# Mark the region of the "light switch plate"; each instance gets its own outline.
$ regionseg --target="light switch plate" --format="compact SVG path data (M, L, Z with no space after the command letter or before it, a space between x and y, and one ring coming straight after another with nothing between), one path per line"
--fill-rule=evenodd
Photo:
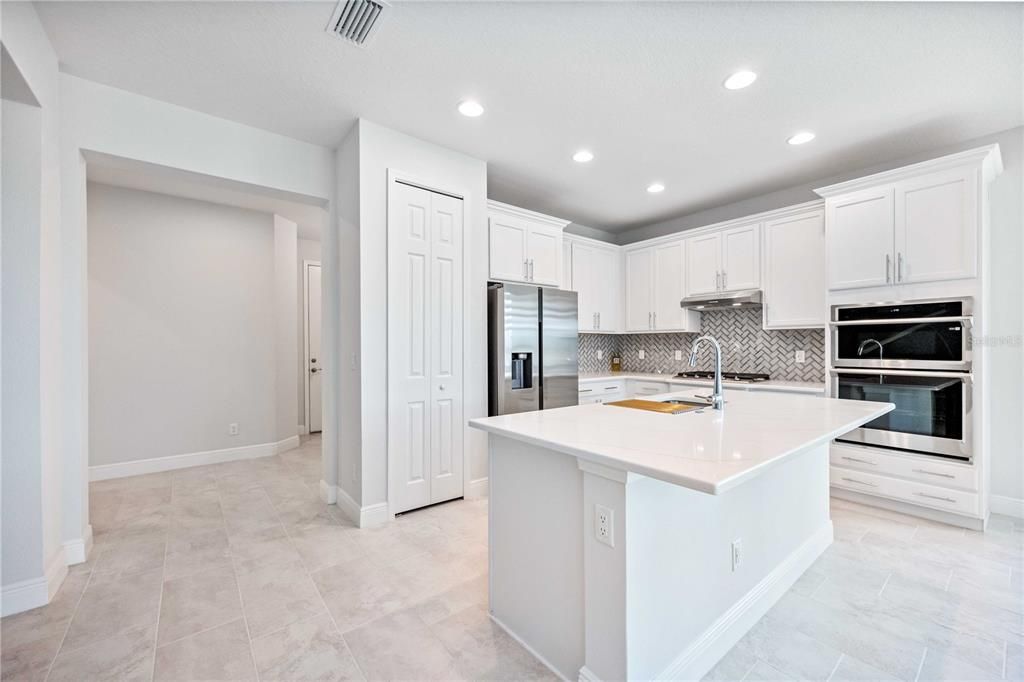
M795 353L795 363L806 363L806 352L803 350L796 350Z
M638 352L638 358L642 360L645 359L645 352L643 349L639 349Z
M676 350L674 356L676 361L682 360L682 351L680 350Z
M599 360L603 359L603 350L598 349L596 352L597 359Z

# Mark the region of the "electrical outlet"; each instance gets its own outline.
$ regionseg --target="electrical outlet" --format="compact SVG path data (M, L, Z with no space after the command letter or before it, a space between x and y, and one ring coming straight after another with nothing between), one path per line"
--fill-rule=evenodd
M740 567L742 559L742 539L735 539L731 545L731 563L732 571L735 572Z
M682 360L683 354L681 350L676 350L674 356L675 356L675 360L679 361Z
M643 349L639 349L638 352L638 358L641 360L645 359L645 350Z
M596 540L611 547L614 547L614 514L613 510L595 503L595 524L594 531Z
M806 352L803 350L796 350L795 353L795 363L806 363Z
M235 436L239 435L239 425L236 423L230 423L228 427L228 435Z
M603 359L603 350L599 349L596 352L597 359L599 360Z

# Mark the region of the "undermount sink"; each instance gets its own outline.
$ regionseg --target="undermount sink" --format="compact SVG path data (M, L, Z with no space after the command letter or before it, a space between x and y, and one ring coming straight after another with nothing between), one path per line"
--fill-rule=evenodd
M704 407L710 407L711 403L707 401L679 399L667 399L665 400L659 401L666 404L692 406L697 408Z

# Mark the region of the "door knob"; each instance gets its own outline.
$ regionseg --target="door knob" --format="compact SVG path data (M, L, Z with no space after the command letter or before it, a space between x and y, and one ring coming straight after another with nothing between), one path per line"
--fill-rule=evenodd
M314 367L310 369L310 373L314 374L318 372L320 368Z
M439 390L444 391L445 389L445 385L441 384L439 386Z

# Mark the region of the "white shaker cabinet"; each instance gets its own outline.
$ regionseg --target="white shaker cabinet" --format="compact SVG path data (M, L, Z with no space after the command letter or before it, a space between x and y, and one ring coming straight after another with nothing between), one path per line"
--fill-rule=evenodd
M926 282L972 277L976 275L978 195L977 173L970 169L955 169L897 183L895 190L895 226L896 282L901 283Z
M627 331L698 331L700 324L699 313L682 309L679 303L685 295L685 245L682 239L649 247L625 251Z
M686 289L689 296L760 288L760 222L697 235L686 240Z
M562 282L562 232L568 221L563 220L493 201L489 201L489 275L490 279L558 287Z
M769 220L764 223L764 282L765 304L763 308L765 329L810 328L825 326L827 315L825 269L824 210L815 209Z
M828 288L834 290L948 281L978 277L978 264L982 182L996 173L1001 161L989 148L983 148L815 190L826 198L826 236Z
M569 264L571 269L570 288L578 293L579 332L621 332L621 290L620 257L618 247L611 245L606 246L587 240L566 238L564 248L570 252Z
M826 200L828 257L827 261L828 287L833 290L888 285L893 280L893 246L894 224L892 188L884 187L856 192Z

